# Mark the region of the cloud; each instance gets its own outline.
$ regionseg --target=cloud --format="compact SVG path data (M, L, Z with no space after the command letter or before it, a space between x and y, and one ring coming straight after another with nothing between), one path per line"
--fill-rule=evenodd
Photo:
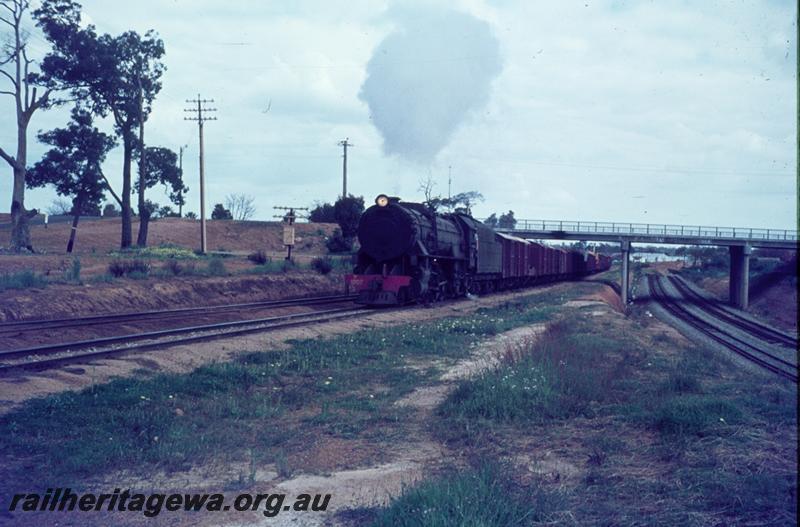
M405 159L420 163L429 163L450 140L453 134L472 112L484 106L489 99L492 81L502 70L499 45L488 24L466 13L431 9L412 12L395 13L393 19L397 24L397 28L377 46L367 66L367 77L361 88L360 98L368 104L372 122L383 137L385 154L397 154Z

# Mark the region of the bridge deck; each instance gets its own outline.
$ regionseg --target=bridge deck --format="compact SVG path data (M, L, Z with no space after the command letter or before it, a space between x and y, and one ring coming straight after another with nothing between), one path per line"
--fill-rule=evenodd
M798 231L792 230L728 227L716 227L656 224L570 221L551 220L518 220L513 229L498 228L497 231L513 233L518 236L529 238L620 242L622 241L690 245L751 246L755 247L797 249L798 243Z

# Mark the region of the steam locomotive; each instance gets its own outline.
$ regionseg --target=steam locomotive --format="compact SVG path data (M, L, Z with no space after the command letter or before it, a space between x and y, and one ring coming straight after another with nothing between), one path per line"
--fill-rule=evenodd
M397 198L381 194L363 214L358 225L359 248L353 273L345 277L348 290L357 293L357 303L379 307L416 302L433 302L470 293L481 294L549 281L559 280L606 270L610 267L610 258L589 252L569 251L550 247L496 231L466 214L460 213L437 214L423 204L402 202Z

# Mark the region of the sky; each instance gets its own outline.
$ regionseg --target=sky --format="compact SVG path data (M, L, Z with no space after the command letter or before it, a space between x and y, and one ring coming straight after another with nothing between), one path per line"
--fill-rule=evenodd
M84 18L102 33L156 30L166 46L164 83L145 128L146 143L175 150L187 144L183 160L185 180L190 189L185 210L199 211L197 123L185 121L186 98L213 98L218 120L205 124L206 212L232 192L256 197L256 219L272 220L274 206L307 206L336 199L342 188L342 150L338 143L348 137L348 192L363 196L368 204L381 192L417 202L421 179L432 178L435 194L448 195L448 175L452 176L451 192L480 191L486 199L472 210L476 217L513 210L517 218L684 224L796 229L797 98L797 7L794 1L594 1L564 2L517 0L398 1L360 0L334 2L317 0L279 1L141 0L137 2L82 1ZM31 164L45 152L35 133L67 124L69 107L35 114L29 130ZM13 99L0 96L0 145L8 151L16 150ZM117 189L121 188L122 149L111 151L103 170ZM26 207L46 209L56 195L51 189L34 189L26 194ZM0 208L10 204L11 169L0 166ZM47 43L34 28L30 44L32 56L46 53ZM147 198L166 205L167 195L155 187Z

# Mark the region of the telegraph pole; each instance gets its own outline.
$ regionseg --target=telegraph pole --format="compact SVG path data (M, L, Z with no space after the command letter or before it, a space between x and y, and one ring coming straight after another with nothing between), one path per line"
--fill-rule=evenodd
M207 251L206 222L204 192L204 161L203 130L205 121L217 120L217 117L209 117L203 112L214 112L217 108L209 108L202 106L207 103L213 103L214 99L201 99L199 93L197 99L185 101L189 104L196 104L196 108L184 109L185 112L196 113L196 116L188 117L184 120L197 121L199 129L199 156L200 188L200 206L201 228L201 253L205 254Z
M350 138L346 138L345 140L339 142L338 145L343 147L343 190L342 197L345 198L347 197L347 148L355 145L348 142Z
M188 145L182 145L179 149L179 172L180 176L181 188L183 188L183 179L182 162L183 154L184 150L188 148ZM184 198L182 195L179 204L179 217L181 218L183 217L182 213L182 209Z
M448 202L451 198L451 184L452 180L451 171L452 167L450 164L448 167Z

